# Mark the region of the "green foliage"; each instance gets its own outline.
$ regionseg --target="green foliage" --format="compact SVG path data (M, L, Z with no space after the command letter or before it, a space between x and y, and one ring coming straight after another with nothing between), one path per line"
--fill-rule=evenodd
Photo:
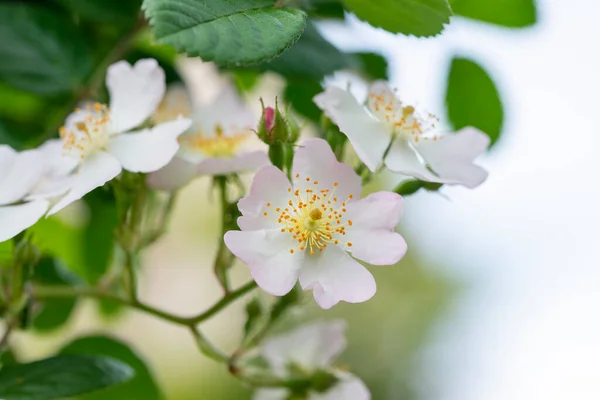
M303 116L314 122L318 122L321 116L321 110L312 102L313 97L322 92L322 87L319 81L307 79L289 79L284 91L284 98L293 108L297 112Z
M473 126L485 132L490 138L493 145L499 138L502 130L504 118L503 106L497 89L493 81L484 69L473 61L462 58L455 58L452 62L448 82L446 98L448 117L454 128L459 129L468 126Z
M448 23L452 12L447 0L344 0L347 9L355 14L359 18L376 27L380 27L390 32L421 37L435 36L443 31L444 25Z
M279 7L275 7L275 0L235 0L224 2L216 2L212 0L145 0L143 6L146 16L149 20L157 40L161 43L171 45L180 52L184 52L191 56L198 56L207 61L214 61L219 64L232 66L258 63L272 59L281 54L299 38L306 24L306 14L299 10Z
M104 0L100 1L96 0L62 0L63 3L79 15L89 20L105 22L113 24L127 24L132 22L138 14L143 0Z
M533 25L537 22L537 17L536 6L534 0L452 0L452 8L456 14L470 18L503 26L516 28L525 27Z
M124 384L99 392L80 397L81 400L114 400L118 399L135 400L159 400L163 398L150 371L143 360L132 350L124 343L112 338L104 336L89 336L77 339L66 346L59 353L69 355L104 355L113 358L130 366L135 372L134 377Z
M48 359L26 364L5 365L0 371L0 397L5 400L50 400L79 395L110 387L126 381L133 376L133 370L121 362L102 356L58 356Z
M440 189L443 185L443 184L431 182L427 182L418 180L407 180L402 182L392 191L403 196L411 195L417 192L421 189L434 192Z
M388 80L388 64L387 59L383 56L379 54L371 53L357 53L353 55L358 58L360 62L361 66L360 70L365 77L370 80Z
M341 0L300 0L300 3L303 9L305 9L311 17L323 18L344 19L344 15L345 11Z
M33 327L39 331L46 331L53 330L60 327L66 323L70 317L75 307L77 300L76 298L58 298L54 299L46 299L41 305L41 310L34 316L33 323ZM33 282L49 285L59 285L74 286L82 283L80 278L75 275L64 266L60 261L50 258L44 258L35 268L33 278Z
M0 71L0 79L17 88L43 95L55 95L76 90L91 72L92 58L86 43L67 15L41 5L17 3L0 4Z

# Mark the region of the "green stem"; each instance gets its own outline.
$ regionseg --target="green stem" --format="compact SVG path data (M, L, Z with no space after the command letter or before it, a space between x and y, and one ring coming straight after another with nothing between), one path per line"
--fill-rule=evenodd
M204 336L200 330L192 326L190 329L193 336L198 347L203 354L212 359L218 362L224 363L228 363L229 357L218 349Z
M208 309L202 313L196 316L189 319L192 324L196 325L201 323L207 320L219 312L233 302L256 288L257 288L256 282L252 281L233 291L232 291Z
M168 228L171 218L173 209L177 199L177 192L170 194L166 204L163 208L157 221L159 221L153 231L141 240L140 248L146 248L154 243L165 234Z
M229 205L227 187L227 178L224 176L218 176L214 178L220 194L221 218L221 232L219 240L219 246L214 264L214 272L226 296L230 293L231 289L228 274L228 270L231 266L234 259L224 242L224 237L228 224L228 211Z
M136 261L137 257L133 251L126 250L125 258L126 256L125 265L125 269L127 276L127 287L130 300L133 303L137 302L138 296L137 286L136 267Z

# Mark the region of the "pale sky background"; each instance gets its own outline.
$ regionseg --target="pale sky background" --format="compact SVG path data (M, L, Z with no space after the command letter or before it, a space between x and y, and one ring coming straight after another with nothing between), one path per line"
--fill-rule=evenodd
M600 3L593 0L539 1L539 24L533 29L513 30L456 18L441 37L425 40L395 36L354 20L351 24L352 35L342 26L327 25L323 33L344 49L379 49L391 57L392 81L404 97L445 118L443 100L447 66L453 54L470 57L484 65L499 86L506 106L505 133L499 145L481 162L491 173L487 183L473 191L453 187L443 191L452 201L426 192L407 199L403 229L412 236L412 249L466 286L461 296L436 329L431 345L422 353L421 370L417 372L424 399L467 400L600 399L600 186L599 169L600 129L597 123L600 87L600 23Z

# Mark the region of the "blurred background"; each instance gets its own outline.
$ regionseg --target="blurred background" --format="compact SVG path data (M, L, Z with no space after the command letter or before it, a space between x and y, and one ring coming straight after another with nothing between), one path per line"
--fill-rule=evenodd
M462 116L445 105L450 95L469 103L469 91L462 92L461 74L478 77L479 64L496 83L503 110L483 102L481 113L503 133L489 154L479 161L490 173L489 179L476 190L446 187L439 193L419 192L405 200L405 214L400 227L409 244L409 253L397 266L372 268L379 286L375 299L360 305L339 304L330 312L322 312L308 298L299 319L342 317L348 320L349 347L340 359L367 383L375 400L463 400L600 399L600 247L599 130L597 124L600 60L598 45L600 4L592 0L552 1L537 1L537 23L523 28L510 28L456 16L441 37L421 39L389 34L348 16L346 22L324 22L318 25L319 32L342 50L381 53L388 59L390 80L404 98L438 115L448 128ZM137 377L124 392L96 394L85 399L156 399L161 392L167 400L248 399L251 394L227 374L225 368L199 355L188 332L142 315L84 302L65 326L40 333L18 335L18 352L26 359L47 355L79 335L109 334L129 344L136 353L92 338L73 346L98 346L132 360L141 357ZM184 189L179 197L168 234L144 254L145 269L141 278L141 297L153 305L190 315L212 304L220 294L210 265L217 247L218 215L211 200L209 179L203 177ZM235 349L243 322L244 300L206 324L206 333L227 350ZM179 68L201 98L209 99L215 92L215 69L202 63L181 61ZM283 86L276 77L267 77L250 92L249 98L273 96ZM245 266L237 264L233 280L240 285L249 278ZM387 176L368 189L393 186L395 177ZM485 72L480 87L486 86Z

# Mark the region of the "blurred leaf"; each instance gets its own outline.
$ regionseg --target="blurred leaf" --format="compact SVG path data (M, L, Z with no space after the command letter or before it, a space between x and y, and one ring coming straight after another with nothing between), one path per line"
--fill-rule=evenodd
M33 327L39 331L46 331L55 329L60 327L67 322L75 307L76 303L76 298L57 298L55 299L48 299L43 301L41 311L34 316L33 323ZM44 284L51 285L65 285L74 286L82 283L81 279L70 271L57 260L50 258L43 258L35 268L33 276L33 281Z
M319 122L321 115L321 111L315 104L312 99L323 90L321 85L318 81L306 79L292 79L288 81L283 94L286 101L293 107L295 111L314 122Z
M421 189L434 192L440 189L443 185L443 184L431 182L427 182L418 180L414 180L406 180L397 185L393 192L403 196L411 195L417 192Z
M345 11L342 4L342 0L300 0L302 6L308 13L312 17L330 18L339 19L344 19L345 15Z
M123 363L106 357L72 356L58 356L51 358L27 364L7 365L0 370L0 397L5 400L45 400L58 399L90 392L113 386L126 381L132 377L134 371Z
M254 297L246 306L246 321L244 327L244 338L250 337L256 330L259 326L264 316L264 308L262 303L258 297Z
M513 27L517 28L530 26L535 24L537 20L536 6L534 0L454 0L450 3L455 14L474 19L509 27Z
M115 339L104 336L90 336L77 339L66 346L59 353L63 354L100 355L108 356L125 363L131 367L135 372L135 377L124 384L101 392L87 395L79 398L83 400L161 400L162 396L151 373L143 360L136 354L125 344Z
M298 39L304 28L306 21L306 14L299 10L280 7L275 7L275 0L231 0L226 2L210 0L144 0L143 8L159 43L171 45L180 52L184 52L191 56L199 56L205 61L214 61L221 65L234 65L255 64L275 58L287 49Z
M142 0L61 0L65 5L81 16L87 19L96 21L107 22L113 24L125 24L134 22L141 8Z
M485 132L490 138L492 145L499 139L503 125L504 115L503 106L497 89L493 81L484 69L473 61L462 58L455 58L452 62L448 80L446 98L448 117L453 127L457 130L467 126L473 126Z
M267 64L261 65L262 69L276 72L285 77L300 77L316 79L318 80L338 70L355 66L359 63L351 54L347 54L342 52L322 37L322 36L313 24L309 22L303 34L296 44L279 58Z
M85 196L84 200L88 206L90 214L89 222L85 230L83 241L84 249L84 260L86 267L86 275L91 284L97 283L100 278L105 275L111 265L114 247L114 232L119 222L116 202L112 193L108 193L105 188L99 188Z
M347 9L352 12L359 18L375 27L379 27L393 33L400 33L419 37L437 35L444 29L444 25L449 23L452 12L447 0L344 0Z
M63 15L52 9L39 5L19 3L0 4L0 38L0 79L17 88L44 95L54 95L75 90L90 73L92 65L91 55L82 36L67 15Z
M7 240L9 241L0 242L0 264L5 262L9 262L12 258L14 246L14 242L11 240Z
M152 58L156 59L165 72L165 77L167 85L177 82L181 82L182 80L176 66L177 53L173 47L164 45L157 45L154 41L153 37L148 31L148 35L140 35L137 39L133 51L128 55L127 60L132 64L143 58Z
M387 59L383 56L379 54L371 53L356 53L354 54L360 61L361 67L361 72L370 80L388 80L388 64Z
M230 71L233 76L233 80L238 92L242 93L251 91L255 87L259 80L261 76L260 72L252 69L235 69Z

